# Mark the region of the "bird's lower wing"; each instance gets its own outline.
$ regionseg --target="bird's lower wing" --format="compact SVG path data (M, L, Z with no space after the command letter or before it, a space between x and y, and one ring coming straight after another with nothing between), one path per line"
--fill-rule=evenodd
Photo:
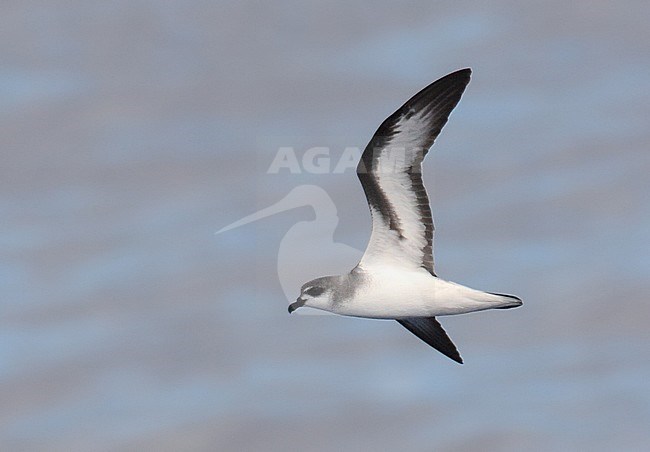
M412 317L412 318L397 319L399 323L412 333L432 347L451 359L461 364L463 361L456 347L435 317Z

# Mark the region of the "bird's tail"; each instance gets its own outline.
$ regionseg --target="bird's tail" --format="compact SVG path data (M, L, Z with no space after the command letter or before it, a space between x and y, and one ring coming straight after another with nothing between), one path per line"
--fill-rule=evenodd
M491 293L487 292L490 294L500 298L502 303L501 305L494 307L494 309L508 309L518 307L524 304L522 300L516 296L507 294Z

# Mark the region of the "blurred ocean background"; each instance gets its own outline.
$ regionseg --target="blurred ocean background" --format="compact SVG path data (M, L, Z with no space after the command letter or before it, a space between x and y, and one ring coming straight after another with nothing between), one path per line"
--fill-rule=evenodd
M263 2L7 0L0 5L0 445L2 451L166 450L171 451L397 450L448 451L647 450L650 439L650 28L650 3L643 1L454 2ZM266 173L280 146L293 146L299 156L311 146L329 146L333 165L347 146L364 146L382 120L424 85L462 66L473 68L473 79L423 167L436 221L435 265L439 276L485 290L518 294L525 307L441 319L467 363L461 367L425 345L396 323L325 316L289 316L277 272L278 247L286 231L298 222L313 220L314 212L307 205L216 236L215 230L276 202L301 183L321 186L339 210L335 240L363 250L371 221L355 174ZM316 262L329 250L310 247L303 252Z

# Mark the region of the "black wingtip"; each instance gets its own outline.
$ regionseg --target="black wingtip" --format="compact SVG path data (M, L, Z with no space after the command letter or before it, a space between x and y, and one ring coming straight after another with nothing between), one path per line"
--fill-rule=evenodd
M446 356L461 365L465 364L464 363L464 362L458 351L459 350L455 350L456 353L452 353L448 354L444 353L445 355Z
M463 360L456 347L435 317L415 317L413 318L396 319L400 324L423 341L457 363L463 364Z
M471 77L472 72L471 68L467 67L467 68L460 69L451 73L450 73L443 77L443 79L447 78L451 78L466 79L468 82Z
M457 349L456 349L454 354L453 352L448 354L449 353L442 353L446 356L457 363L463 366L464 362Z

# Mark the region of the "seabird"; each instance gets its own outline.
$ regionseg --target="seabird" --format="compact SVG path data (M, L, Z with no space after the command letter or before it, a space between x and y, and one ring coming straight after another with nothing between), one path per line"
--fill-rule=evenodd
M364 254L357 266L344 275L320 277L304 284L297 300L289 305L289 314L303 306L329 311L341 315L377 319L394 319L416 336L446 356L459 363L463 362L458 350L438 321L436 316L453 315L491 309L506 309L521 306L522 300L513 295L484 292L438 278L434 270L433 253L433 238L434 228L428 196L421 178L421 163L458 102L470 80L471 70L466 68L447 75L429 85L416 94L382 123L365 149L357 167L357 174L365 192L372 219L372 230L370 239Z

